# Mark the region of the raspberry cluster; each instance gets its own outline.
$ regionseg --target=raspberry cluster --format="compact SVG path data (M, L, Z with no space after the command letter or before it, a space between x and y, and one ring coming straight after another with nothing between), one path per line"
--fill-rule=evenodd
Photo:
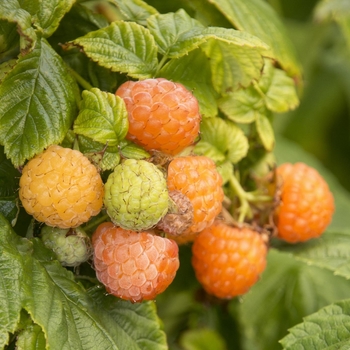
M20 181L19 196L26 211L39 221L46 224L41 233L41 238L46 246L54 251L62 265L75 267L89 259L92 247L93 265L98 279L106 288L108 292L120 298L134 302L153 299L171 284L179 267L179 244L192 244L192 265L198 280L206 292L220 298L229 299L245 293L256 283L265 268L268 249L268 239L274 231L277 237L291 243L301 242L321 235L330 222L334 211L334 199L326 183L317 171L302 163L281 165L276 171L276 192L271 197L268 216L274 223L274 230L267 232L254 221L255 217L244 223L235 221L223 203L226 193L233 194L225 186L214 161L206 156L180 152L194 144L199 135L200 116L198 102L191 92L182 85L161 78L138 81L130 81L121 85L115 93L124 100L128 112L129 126L127 138L147 150L152 156L148 159L123 159L108 176L104 184L96 167L79 151L52 145L25 165ZM98 226L91 239L78 228L102 211L106 221ZM236 187L236 195L246 210L250 200L254 202L254 195L245 193L244 188Z

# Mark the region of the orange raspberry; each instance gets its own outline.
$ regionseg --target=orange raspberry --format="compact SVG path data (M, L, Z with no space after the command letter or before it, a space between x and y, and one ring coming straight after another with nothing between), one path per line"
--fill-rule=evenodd
M178 246L174 241L146 232L142 232L138 233L115 226L111 223L104 223L99 226L92 237L92 241L94 252L94 264L98 280L105 285L107 291L117 297L134 302L140 302L143 300L151 300L161 293L170 285L174 278L179 267Z
M197 137L199 132L200 118L198 102L191 92L186 89L182 84L169 81L163 78L149 79L135 82L129 81L121 85L115 94L124 99L128 113L129 121L129 129L127 138L149 151L156 150L169 154L174 155L193 143Z
M19 185L20 185L19 196L25 210L37 220L45 223L49 226L64 228L69 228L76 227L88 221L91 217L96 215L100 212L103 202L104 187L100 176L96 168L81 152L56 145L52 145L47 150L30 160L23 169Z
M233 227L221 222L216 221L212 226L199 233L192 246L192 263L197 279L208 293L223 299L229 299L247 292L257 281L260 275L264 270L266 266L267 247L261 235L257 232L247 227L239 228Z
M222 179L216 168L215 164L210 158L203 156L187 156L173 159L170 163L168 168L167 181L169 191L173 191L178 190L183 194L191 201L193 208L193 222L189 229L182 234L180 239L183 244L184 236L188 235L190 240L194 239L194 234L199 232L212 225L215 219L222 209L222 202L224 197L224 193L222 187ZM174 235L170 237L176 239Z
M275 218L277 226L277 233L278 237L290 243L302 242L314 238L319 237L325 230L331 221L335 209L333 196L326 182L316 170L303 163L290 164L286 162L277 168L277 180L280 193L279 197L280 203L275 212Z

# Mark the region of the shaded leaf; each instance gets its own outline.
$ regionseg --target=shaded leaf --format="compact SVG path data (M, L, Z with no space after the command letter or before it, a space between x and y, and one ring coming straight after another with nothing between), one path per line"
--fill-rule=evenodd
M19 53L19 35L17 29L16 23L11 23L5 20L0 20L0 62L5 62L10 59L17 56Z
M332 349L345 350L348 348L350 340L350 299L346 299L325 307L313 314L306 317L303 322L295 326L289 330L290 333L280 341L284 350L311 349Z
M203 329L194 329L187 331L183 333L180 339L180 345L186 350L209 350L213 349L218 350L227 350L226 345L224 340L217 331L210 329L201 328Z
M30 14L25 10L20 7L18 0L8 0L0 2L0 19L9 21L16 24L18 31L23 38L24 39L20 46L21 50L25 51L29 51L34 46L36 39L36 34L32 25L32 18Z
M126 73L132 77L140 79L145 79L153 76L157 67L157 48L155 44L154 39L149 30L133 22L116 21L109 26L90 33L84 36L71 41L68 45L74 45L82 48L85 54L100 65L115 71Z
M194 93L192 94L197 98L200 109L200 114L204 117L212 117L217 115L217 110L216 93L212 85L212 77L210 67L209 60L201 50L195 50L178 59L172 59L163 67L159 73L159 76L181 83Z
M333 19L338 20L342 18L350 16L350 5L349 1L345 0L320 0L316 5L314 11L314 15L316 20L323 21L329 19Z
M264 146L267 151L272 151L273 147L274 149L275 141L274 131L273 129L271 123L269 119L266 115L262 114L258 114L256 122L256 126L258 134Z
M16 167L22 165L26 160L43 151L48 145L61 142L72 123L76 110L75 96L77 85L68 73L65 65L62 60L44 39L37 41L34 50L26 55L20 57L16 66L11 72L7 74L0 86L0 105L2 106L0 114L0 122L3 127L0 130L0 143L5 146L5 152Z
M244 333L244 349L251 350L276 350L282 348L277 342L287 334L287 329L302 321L302 318L337 300L347 298L350 282L341 277L333 275L330 271L307 265L297 260L290 254L280 252L274 249L269 250L267 267L260 280L242 299L238 309L241 322L241 328ZM304 349L314 349L308 346ZM264 326L260 324L264 319Z
M74 123L74 132L90 138L95 141L112 146L116 146L126 136L128 129L128 114L123 99L113 94L99 90L98 88L93 88L89 91L85 89L82 94L83 99L82 100L79 114Z
M141 0L109 0L110 2L115 4L123 16L125 20L132 21L138 23L142 25L146 25L148 17L154 14L156 14L159 12L155 8L149 5L145 2Z
M237 29L245 31L262 39L270 48L270 55L276 58L289 75L300 77L301 73L300 65L296 58L296 54L289 37L283 24L271 6L267 2L260 0L252 0L248 1L242 0L207 0L218 8Z
M46 348L46 342L45 335L42 331L41 327L37 325L33 324L29 325L28 325L25 329L20 332L17 338L16 347L16 349L21 350L45 350Z
M20 0L21 8L27 11L32 15L33 23L36 27L42 29L42 35L47 38L57 29L61 20L64 16L70 9L76 0L56 0L44 1Z

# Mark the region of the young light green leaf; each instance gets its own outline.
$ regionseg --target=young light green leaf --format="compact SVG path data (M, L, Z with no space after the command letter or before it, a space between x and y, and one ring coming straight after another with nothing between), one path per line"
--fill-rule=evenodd
M125 138L128 130L128 114L123 100L114 94L102 91L97 88L94 88L89 91L85 89L82 94L83 99L82 100L79 114L74 123L74 132L90 138L95 141L112 146L118 145L121 140Z
M249 88L243 89L238 90L221 98L218 102L220 110L231 120L238 123L251 123L257 120L259 115L265 113L266 109L264 103L264 101L259 93L255 89L250 86Z
M306 242L303 244L281 246L280 248L292 253L298 259L308 264L331 270L336 275L340 275L350 280L350 232L325 232L320 238Z
M118 346L118 350L164 350L168 349L166 342L166 337L156 311L156 304L151 301L135 304L121 300L112 296L106 296L105 291L100 288L90 288L89 295L95 302L102 314L113 322L115 330L119 337Z
M194 152L199 155L203 155L207 157L212 159L215 163L219 163L219 164L225 161L225 155L217 148L212 144L206 141L202 140L199 140L201 141L197 143L194 148Z
M156 9L145 2L141 0L108 0L112 3L115 4L121 13L124 17L124 19L131 22L135 22L142 25L146 26L148 17L158 13Z
M214 4L227 18L234 26L240 30L245 31L263 40L270 48L270 55L276 58L284 69L292 76L300 77L301 73L300 65L296 57L295 51L284 26L280 19L268 3L260 0L252 0L248 1L242 0L209 0L209 2Z
M46 342L45 335L42 330L40 326L34 324L30 324L32 325L29 325L19 333L16 343L16 349L19 350L42 350L46 349Z
M297 95L294 80L291 78L282 70L274 67L271 60L265 59L265 63L261 78L258 83L259 87L264 94L265 103L267 108L273 112L282 113L291 110L295 109L299 104L299 99Z
M30 14L26 10L22 9L18 1L19 0L9 0L5 1L0 1L0 19L13 23L17 24L18 31L23 39L20 43L20 47L22 51L26 52L32 49L35 43L36 39L36 34L34 29L32 26L32 18Z
M199 103L200 113L203 117L213 117L218 114L216 98L217 94L213 88L212 83L212 78L209 61L209 58L205 56L201 50L195 50L178 59L172 59L163 67L159 73L159 76L181 83L193 92Z
M87 34L68 43L66 47L77 46L81 48L87 56L100 65L115 71L126 73L133 78L142 79L153 77L157 67L157 48L153 37L147 29L133 22L116 21L109 26Z
M175 13L159 14L149 17L147 21L147 26L154 37L159 48L159 52L164 56L171 58L175 58L180 57L193 49L198 47L206 38L196 37L203 31L204 27L200 22L192 18L182 9L180 9Z
M232 163L236 163L246 156L249 146L248 141L242 130L232 122L218 118L205 118L201 125L201 139L195 147L195 152L200 151L201 143L205 142L214 146L226 159Z
M139 159L144 159L149 158L152 156L141 147L128 140L124 139L120 144L120 153L124 158Z
M244 349L265 350L278 350L282 347L277 342L287 334L287 329L302 321L302 318L337 300L347 298L350 282L341 277L333 275L330 271L311 266L296 260L289 254L270 249L268 257L267 267L261 278L241 300L238 310L243 337ZM311 349L309 347L294 349ZM260 326L263 318L264 326Z
M57 0L43 1L21 0L21 8L25 10L31 14L33 20L33 24L38 28L40 28L44 37L47 38L52 35L59 25L60 21L64 16L69 11L76 0Z
M262 142L262 143L267 151L272 151L273 147L274 149L275 141L274 131L273 129L270 120L266 115L262 114L258 114L256 122L256 126L258 134Z
M51 144L60 143L71 125L76 113L76 106L75 95L77 87L76 83L68 72L66 67L60 56L52 49L44 38L36 41L36 47L28 54L20 57L17 64L13 70L7 74L0 86L0 123L2 127L0 131L0 143L5 146L5 152L15 166L19 166Z
M320 349L345 350L348 348L350 340L350 299L339 301L325 307L311 315L305 317L303 322L289 329L289 334L280 341L284 350L311 349Z

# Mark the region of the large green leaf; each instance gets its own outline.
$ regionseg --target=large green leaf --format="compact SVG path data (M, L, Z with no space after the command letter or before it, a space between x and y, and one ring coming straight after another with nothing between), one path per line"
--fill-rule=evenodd
M303 322L295 326L289 330L290 333L280 341L284 350L313 349L345 350L349 348L350 338L350 298L327 306L315 313L306 317Z
M47 38L56 30L60 22L64 15L68 12L76 0L50 0L42 1L24 0L20 0L21 8L27 11L32 15L33 23L36 27L41 29L43 36Z
M20 312L23 307L32 318L33 322L41 328L44 333L48 348L55 350L74 349L125 349L129 350L154 349L166 349L165 336L155 312L155 305L152 301L135 305L128 302L123 302L116 298L111 296L107 298L103 288L97 287L94 293L87 293L81 284L75 282L73 274L64 268L55 260L51 252L37 238L30 240L17 236L4 218L0 214L0 263L1 277L0 290L2 297L0 303L0 345L4 346L8 341L8 332L15 333L20 316Z
M194 50L180 58L171 60L159 71L159 76L181 83L193 92L198 101L200 109L200 114L204 117L212 117L217 115L218 109L217 111L216 93L212 85L212 78L209 60L201 50Z
M270 46L270 54L277 59L283 68L292 76L300 76L300 66L298 61L297 61L294 48L280 19L268 3L262 0L207 0L216 6L237 29L247 32L260 38Z
M0 2L0 19L9 21L16 24L21 37L24 39L21 43L21 50L25 51L29 50L34 46L36 39L36 34L32 25L32 18L30 14L26 10L22 9L18 1L19 0L8 0Z
M289 328L302 321L302 318L331 303L349 297L350 282L341 277L333 275L330 271L311 266L297 260L290 254L280 252L270 248L267 267L261 278L247 294L242 297L238 310L244 337L243 338L243 350L280 350L279 340L286 335ZM294 349L322 349L317 347L313 348L306 347Z
M60 143L71 125L76 113L76 107L75 96L77 85L68 72L62 60L43 38L36 42L35 48L28 54L20 57L16 66L4 79L0 87L0 123L2 127L0 131L0 143L5 146L5 152L15 166L19 166L51 144Z
M153 77L157 67L157 48L153 37L147 29L133 22L116 21L109 26L90 33L84 36L71 41L69 45L74 45L80 47L88 57L95 61L100 65L109 69L126 73L132 77L142 79Z
M296 258L308 264L331 270L336 275L340 275L350 280L350 231L341 233L333 232L325 232L320 238L309 241L302 244L281 246L281 248L293 253Z
M90 138L95 141L112 146L118 145L121 140L125 138L128 130L128 114L123 100L114 94L104 92L96 88L89 90L83 90L82 97L83 97L80 108L80 112L74 123L74 132Z

